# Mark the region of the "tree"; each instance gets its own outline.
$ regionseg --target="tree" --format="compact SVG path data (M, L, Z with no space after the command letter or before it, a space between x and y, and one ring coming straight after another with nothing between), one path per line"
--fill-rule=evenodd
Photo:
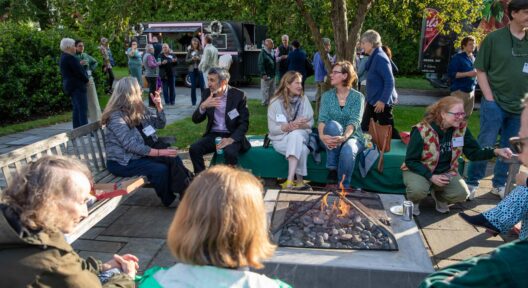
M353 63L355 59L355 50L365 23L369 29L375 29L386 39L395 39L394 44L408 45L412 42L417 52L420 28L423 11L428 7L436 7L440 12L440 17L444 20L441 24L444 33L454 32L459 34L465 24L474 22L481 15L482 3L478 5L471 1L449 0L410 0L406 1L396 0L330 0L331 6L327 7L319 0L294 0L310 31L318 51L324 55L324 48L322 44L321 27L313 16L315 10L320 15L329 15L331 21L336 51L336 59L341 60L348 60ZM329 72L330 62L325 60L325 66ZM328 9L321 13L321 9ZM376 17L371 17L372 13Z

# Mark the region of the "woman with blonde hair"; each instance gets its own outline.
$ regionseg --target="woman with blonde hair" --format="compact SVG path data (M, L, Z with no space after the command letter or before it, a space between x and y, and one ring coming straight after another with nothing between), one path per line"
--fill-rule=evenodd
M262 184L250 173L223 165L219 165L206 170L198 175L187 189L186 194L177 211L168 232L167 245L179 263L167 269L159 269L154 273L145 272L150 276L143 280L138 287L290 287L283 282L249 271L249 268L263 268L262 261L272 256L275 247L269 239L264 206Z
M284 155L288 161L288 171L287 180L282 185L283 188L288 188L305 190L311 187L304 183L303 176L307 176L307 159L309 152L307 144L313 123L313 112L310 101L303 93L302 80L302 76L299 72L289 71L282 78L279 86L270 102L268 109L268 121L269 137L273 144L273 148L278 152ZM296 176L298 182L294 182Z
M166 123L165 115L158 91L150 96L155 106L154 112L145 106L142 99L142 91L136 79L132 77L125 77L118 81L115 86L114 91L103 113L101 123L106 126L105 133L105 143L107 162L107 169L113 174L121 177L146 176L153 185L158 196L167 208L175 199L177 191L183 191L185 183L179 183L179 179L174 179L174 171L181 169L186 171L181 160L177 155L177 150L169 148L169 145L158 141L156 130L164 127Z
M357 81L357 75L352 65L349 61L341 61L334 64L330 73L331 84L335 87L323 94L319 113L318 126L319 137L326 147L327 151L327 161L326 166L329 170L328 179L328 184L335 184L339 179L345 188L349 188L351 183L351 177L354 170L356 156L363 148L363 136L360 125L363 114L364 104L364 96L359 92L352 88L353 83Z
M507 158L511 158L512 152L509 148L498 149L488 148L481 148L467 127L465 120L464 104L462 100L453 96L447 96L427 108L425 117L422 121L413 127L406 153L405 161L402 166L404 183L406 187L407 198L414 203L413 215L420 215L419 202L426 197L431 189L431 195L436 203L436 210L441 213L449 213L449 203L455 203L473 199L464 180L458 173L458 158L463 154L471 161L492 159L495 155Z
M3 287L135 287L133 280L138 268L137 257L129 254L121 256L115 254L113 259L105 263L92 258L82 259L66 241L64 234L72 232L77 224L88 214L86 203L89 198L91 189L91 174L87 167L79 161L61 156L45 156L27 165L21 173L16 176L3 193L0 199L0 275ZM105 272L107 277L98 278L98 274Z

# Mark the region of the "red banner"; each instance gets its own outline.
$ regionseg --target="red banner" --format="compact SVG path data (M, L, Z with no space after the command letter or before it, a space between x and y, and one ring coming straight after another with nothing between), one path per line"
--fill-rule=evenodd
M438 35L439 31L437 27L441 20L439 16L438 15L439 12L436 10L431 8L427 8L426 11L426 21L425 34L423 46L422 51L426 51L430 45Z

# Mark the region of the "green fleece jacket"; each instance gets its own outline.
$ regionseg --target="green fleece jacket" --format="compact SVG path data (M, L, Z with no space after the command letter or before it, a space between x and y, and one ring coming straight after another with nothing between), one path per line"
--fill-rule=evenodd
M450 128L444 131L435 123L431 123L431 127L437 132L439 138L440 150L440 155L438 165L432 173L421 161L424 148L424 142L418 130L414 126L411 132L410 141L407 148L405 160L405 164L410 171L429 179L434 175L446 173L450 170L452 155L452 137L454 129ZM486 160L493 158L494 156L493 148L481 148L477 141L473 137L469 129L467 129L464 138L463 154L471 161Z

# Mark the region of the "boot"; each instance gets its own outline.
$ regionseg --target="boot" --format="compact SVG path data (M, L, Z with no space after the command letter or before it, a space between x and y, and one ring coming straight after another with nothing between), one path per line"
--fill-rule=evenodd
M482 214L478 214L473 216L470 216L460 211L459 216L468 223L475 226L485 228L487 233L491 234L496 237L499 233L499 229L498 229L485 218Z

